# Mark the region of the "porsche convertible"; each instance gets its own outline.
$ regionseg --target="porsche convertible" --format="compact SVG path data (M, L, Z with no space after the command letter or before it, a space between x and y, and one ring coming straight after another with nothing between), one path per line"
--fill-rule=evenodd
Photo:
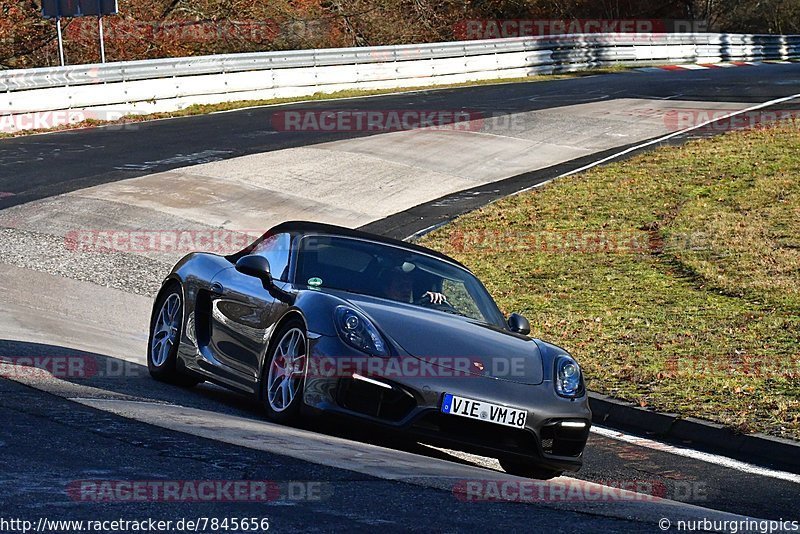
M182 257L165 279L153 306L147 357L149 372L156 379L187 387L208 381L258 398L270 420L290 424L301 417L316 415L343 417L401 432L418 441L497 458L508 473L546 479L580 468L592 418L580 366L563 348L529 337L530 325L520 314L505 317L481 282L463 265L448 256L417 245L346 228L311 222L287 222L272 228L245 249L229 256L198 252Z

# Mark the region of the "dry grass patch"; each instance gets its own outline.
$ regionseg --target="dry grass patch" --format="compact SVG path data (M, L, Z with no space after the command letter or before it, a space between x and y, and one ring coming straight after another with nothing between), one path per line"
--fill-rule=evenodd
M591 389L662 410L714 420L744 431L760 431L800 440L800 129L796 123L734 133L664 149L557 181L544 188L502 200L470 214L424 238L424 244L459 258L483 279L505 311L519 311L530 317L534 335L565 346L583 362Z

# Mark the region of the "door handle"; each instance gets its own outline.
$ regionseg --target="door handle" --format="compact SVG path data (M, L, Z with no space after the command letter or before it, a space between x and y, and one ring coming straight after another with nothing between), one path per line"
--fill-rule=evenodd
M210 289L212 293L218 294L222 294L224 292L224 288L223 285L218 282L215 282L210 285Z

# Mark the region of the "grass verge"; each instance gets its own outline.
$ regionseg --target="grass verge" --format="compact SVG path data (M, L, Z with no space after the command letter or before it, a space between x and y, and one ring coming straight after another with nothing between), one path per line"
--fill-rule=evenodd
M558 181L540 189L506 198L462 217L424 238L423 244L456 257L474 270L507 312L518 311L530 317L534 335L562 345L576 355L584 367L590 389L659 410L714 420L744 432L757 431L800 440L800 127L800 123L785 123L764 128L735 132L677 147L665 148Z
M452 84L415 86L411 87L367 90L345 90L329 93L318 92L308 96L255 100L243 100L213 104L195 104L180 110L139 115L128 115L116 120L103 121L91 119L57 127L22 130L14 132L0 132L0 139L58 131L103 126L133 124L141 122L169 118L190 116L253 107L312 101L354 98L408 92L512 83L527 83L565 79L624 71L626 67L619 66L581 71L563 74L542 75L527 77L480 80Z

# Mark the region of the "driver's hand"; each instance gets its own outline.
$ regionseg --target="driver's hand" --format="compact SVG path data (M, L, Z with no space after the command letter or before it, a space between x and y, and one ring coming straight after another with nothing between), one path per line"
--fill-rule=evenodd
M445 295L441 293L429 291L422 296L429 298L432 304L444 304L447 300Z

